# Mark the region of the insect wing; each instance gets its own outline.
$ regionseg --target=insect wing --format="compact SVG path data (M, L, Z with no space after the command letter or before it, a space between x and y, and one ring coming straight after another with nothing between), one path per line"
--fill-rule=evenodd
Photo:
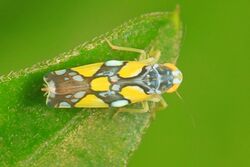
M47 105L52 107L59 108L69 108L74 107L75 104L82 98L83 98L88 91L89 87L88 80L85 79L82 75L77 72L70 69L64 69L66 70L61 70L52 72L43 77L45 82L46 82L48 91L47 102L46 100Z

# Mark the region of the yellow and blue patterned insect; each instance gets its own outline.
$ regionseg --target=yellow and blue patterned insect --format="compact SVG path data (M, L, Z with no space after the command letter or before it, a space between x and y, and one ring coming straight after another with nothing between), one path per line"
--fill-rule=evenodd
M110 47L116 50L136 52L141 54L138 61L129 61L111 60L104 62L92 64L51 72L44 76L44 80L47 86L41 90L45 91L48 95L47 96L46 104L55 108L98 108L119 107L123 107L132 103L142 103L143 108L139 112L144 112L148 111L148 101L159 102L164 106L167 106L161 95L166 92L168 93L175 92L181 83L183 78L180 70L175 65L170 63L162 64L156 64L160 57L160 51L155 51L148 54L143 50L118 46L113 45L110 41L106 40Z

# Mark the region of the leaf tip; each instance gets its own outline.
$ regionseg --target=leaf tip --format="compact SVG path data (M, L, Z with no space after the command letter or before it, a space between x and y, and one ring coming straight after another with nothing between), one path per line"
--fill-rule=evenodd
M180 6L181 5L177 4L175 10L173 12L173 16L172 17L174 26L176 30L180 30L181 28L180 13Z

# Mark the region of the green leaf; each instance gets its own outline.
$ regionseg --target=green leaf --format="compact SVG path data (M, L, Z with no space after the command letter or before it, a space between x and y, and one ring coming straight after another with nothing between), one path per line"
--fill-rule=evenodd
M50 60L35 65L29 68L0 77L0 166L109 166L126 166L129 158L139 145L143 134L151 122L151 113L140 114L136 113L120 113L113 117L115 109L58 109L48 108L45 104L45 98L40 90L43 85L43 75L50 71L114 59L127 60L133 60L138 57L138 54L111 50L104 39L107 38L115 44L128 47L143 48L148 51L153 47L155 49L160 49L162 53L161 62L174 62L178 59L181 34L181 24L179 18L179 11L178 8L173 12L162 12L146 14L129 21L112 31L83 44L70 51Z

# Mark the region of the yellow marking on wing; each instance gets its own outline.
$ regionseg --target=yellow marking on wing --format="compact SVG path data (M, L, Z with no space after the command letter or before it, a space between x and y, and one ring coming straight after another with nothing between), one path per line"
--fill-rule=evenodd
M148 99L152 96L151 95L147 95L143 90L143 89L138 86L127 86L123 88L120 92L121 96L122 94L124 98L128 99L133 103L143 101Z
M74 107L79 108L106 108L110 106L107 104L101 99L92 94L90 94L88 95L82 99L77 103L76 103Z
M111 84L108 79L108 77L100 77L93 79L91 82L91 89L95 91L108 91Z
M100 68L103 64L104 63L96 63L94 64L86 65L73 68L70 69L74 71L75 71L82 75L86 77L90 77L94 75Z
M118 73L121 77L126 78L128 78L136 76L141 72L143 67L147 65L146 64L141 62L133 61L126 63L120 70Z

